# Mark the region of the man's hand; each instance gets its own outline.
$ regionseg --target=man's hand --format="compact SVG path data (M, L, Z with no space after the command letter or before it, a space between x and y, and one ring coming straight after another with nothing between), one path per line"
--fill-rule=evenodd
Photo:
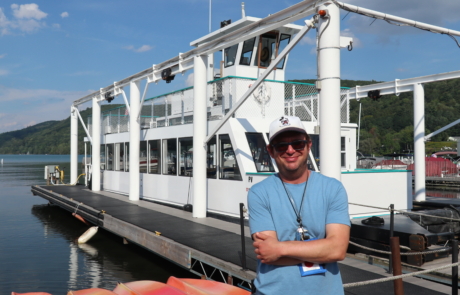
M270 264L276 261L281 257L280 252L280 248L281 244L276 237L259 232L254 234L255 243L254 241L253 245L255 248L255 252L257 255L257 259L260 259L262 263Z

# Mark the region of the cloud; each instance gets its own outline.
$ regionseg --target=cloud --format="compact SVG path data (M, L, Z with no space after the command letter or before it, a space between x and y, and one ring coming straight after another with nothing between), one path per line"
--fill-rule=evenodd
M1 54L0 57L0 59L4 58L7 54Z
M125 48L123 49L131 50L131 51L140 53L141 52L145 52L150 50L154 48L148 45L143 45L137 49L135 48L133 47L135 46L130 45L122 48Z
M190 73L187 77L185 82L186 86L187 87L194 86L194 73Z
M8 70L0 69L0 76L5 76L10 72Z
M46 17L48 13L45 13L39 9L38 5L34 3L30 3L32 4L25 4L21 5L13 4L12 3L11 8L13 11L13 15L18 19L31 19L40 20Z
M349 37L353 38L353 48L362 47L362 43L358 37L349 29L346 29L341 31L340 36Z
M42 19L46 18L47 14L39 9L37 4L32 3L30 4L26 4L20 5L16 4L12 4L11 7L13 18L10 20L7 18L2 8L0 8L0 35L4 35L11 34L16 30L22 32L31 33L41 28L46 26L45 22L41 21Z
M10 26L10 23L4 13L2 8L0 8L0 33L1 35L5 35L9 33L8 27Z
M51 25L53 26L51 27L58 29L60 29L60 24L56 23L55 23Z
M69 13L68 12L64 12L59 15L63 18L69 17Z
M305 44L310 45L316 45L316 37L311 37L307 35L306 35L300 40L300 44L303 45Z

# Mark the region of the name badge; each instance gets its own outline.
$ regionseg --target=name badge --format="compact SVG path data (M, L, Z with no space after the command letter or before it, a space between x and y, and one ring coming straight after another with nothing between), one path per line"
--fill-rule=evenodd
M327 271L322 264L308 262L304 262L300 264L298 264L300 271L300 273L302 277L316 274L322 274L326 272ZM305 243L306 242L318 239L316 238L312 238L308 240L305 240Z

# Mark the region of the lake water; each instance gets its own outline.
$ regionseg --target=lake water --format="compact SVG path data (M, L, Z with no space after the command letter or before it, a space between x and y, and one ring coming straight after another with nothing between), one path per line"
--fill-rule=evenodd
M70 155L0 155L4 165L0 162L0 294L10 294L14 291L19 293L37 291L48 292L52 294L65 294L70 290L77 290L96 287L112 290L115 286L117 281L124 282L140 280L153 280L165 282L169 276L192 277L189 272L135 245L124 245L121 238L101 230L86 244L78 245L75 240L89 228L76 219L68 212L55 206L49 206L47 201L31 194L31 185L46 184L44 177L44 165L58 165L65 168L66 182L68 182Z

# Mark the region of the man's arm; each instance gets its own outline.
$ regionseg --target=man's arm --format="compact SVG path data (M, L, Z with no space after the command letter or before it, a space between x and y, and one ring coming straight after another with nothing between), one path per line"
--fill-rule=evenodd
M329 263L344 260L349 241L350 229L349 225L339 224L326 224L326 238L310 241L287 241L279 242L274 231L270 231L260 232L253 234L255 251L258 259L260 259L262 263L278 265L291 265L304 261L315 263ZM297 261L297 263L288 263Z
M257 258L260 259L259 256L259 251L257 246L256 245L257 242L263 242L264 240L263 238L259 238L259 236L264 237L270 237L270 239L274 239L274 240L278 241L277 235L275 231L262 231L264 232L259 232L252 235L252 239L254 240L255 253L257 254ZM277 259L277 260L269 264L278 265L294 265L304 262L298 259L287 257L281 257Z

